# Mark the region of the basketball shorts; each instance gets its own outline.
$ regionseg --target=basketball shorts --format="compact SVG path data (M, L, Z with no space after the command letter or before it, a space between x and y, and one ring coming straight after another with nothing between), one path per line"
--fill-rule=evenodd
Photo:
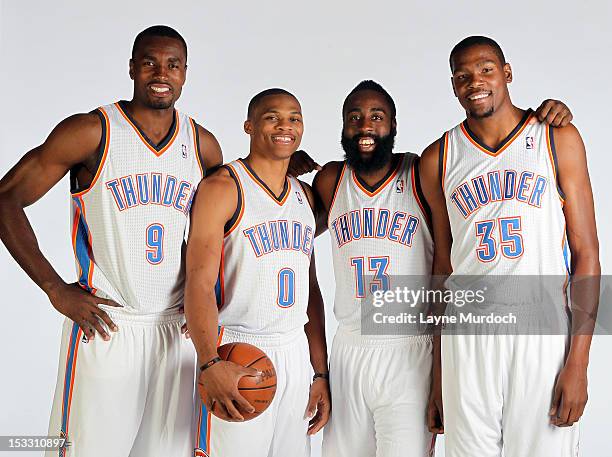
M393 338L370 338L339 329L334 338L330 362L330 383L332 399L332 411L330 420L324 430L323 445L323 457L425 457L433 455L435 441L426 424L426 412L430 389L432 362L432 344L430 336L420 336Z
M48 451L45 457L187 457L193 455L193 399L196 357L193 345L180 331L185 316L174 312L151 315L128 315L104 308L119 328L118 332L110 332L111 340L105 341L98 335L88 342L79 327L69 319L64 320L58 376L48 435L65 436L71 445L63 451Z
M263 350L274 364L277 376L277 387L274 399L268 408L261 414L252 420L241 422L230 422L220 419L208 412L200 399L196 394L197 428L195 457L282 457L310 457L310 438L307 434L308 420L304 418L308 403L310 383L312 374L310 363L308 343L303 329L280 335L268 336L250 335L221 327L220 345L235 342L249 343Z
M578 455L578 423L565 429L551 425L549 416L556 378L564 364L567 347L568 337L563 335L442 335L443 402L445 429L445 453L447 457L501 457L503 452L504 457L574 457Z

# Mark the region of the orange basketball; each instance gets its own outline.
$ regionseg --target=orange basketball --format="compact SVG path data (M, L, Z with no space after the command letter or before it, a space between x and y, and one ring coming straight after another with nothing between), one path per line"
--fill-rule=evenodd
M245 420L253 419L266 410L273 400L276 390L276 374L274 366L272 362L264 352L255 346L245 343L238 342L223 345L218 348L218 354L221 359L235 363L242 366L254 368L261 372L262 376L245 376L240 379L238 383L238 389L240 393L255 409L254 413L249 413L239 410ZM206 397L206 393L202 388L201 384L198 384L199 392L204 401ZM214 404L211 413L218 416L216 412L217 404Z

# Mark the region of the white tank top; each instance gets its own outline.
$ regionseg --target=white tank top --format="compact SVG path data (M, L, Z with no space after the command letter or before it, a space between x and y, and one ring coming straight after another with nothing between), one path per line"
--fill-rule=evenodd
M404 156L394 155L397 165L376 189L369 188L345 162L341 172L329 212L328 225L331 237L336 287L334 313L342 330L359 334L361 330L361 300L376 290L388 290L398 286L405 286L401 276L422 276L424 280L431 274L433 250L432 237L428 227L427 212L424 208L419 186L417 156L407 152Z
M442 136L440 150L441 178L451 226L453 240L451 258L454 275L555 275L565 277L569 270L569 255L563 210L563 197L557 183L553 129L541 123L529 123L533 115L529 110L518 125L496 149L487 148L470 130L465 121ZM525 295L520 289L526 285L516 283L516 290L505 288L506 297L498 297L501 302L520 300L513 295Z
M203 175L198 152L196 126L192 119L175 111L174 122L166 139L158 147L152 144L118 102L98 109L103 119L103 150L96 174L90 186L72 193L72 238L80 284L95 295L112 299L124 306L122 312L138 314L155 313L177 308L183 304L184 274L183 254L188 215L195 189Z
M310 258L313 249L315 220L306 195L300 183L295 178L287 178L282 194L277 198L247 164L240 159L227 165L228 169L238 185L239 201L236 215L228 225L224 239L221 265L217 291L220 309L219 324L235 331L259 335L278 335L302 328L308 320L306 312L308 303Z

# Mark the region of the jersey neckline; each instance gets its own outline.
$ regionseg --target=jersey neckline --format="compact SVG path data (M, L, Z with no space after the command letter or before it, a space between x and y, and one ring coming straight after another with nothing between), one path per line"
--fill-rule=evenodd
M179 128L179 124L178 113L176 109L173 112L173 121L167 134L159 144L155 144L144 132L133 118L125 107L126 101L121 100L115 104L121 114L128 123L135 131L142 141L155 155L160 156L172 145L177 135Z
M470 142L480 150L485 153L492 156L497 156L503 152L522 132L528 124L533 112L529 107L526 111L520 121L508 135L494 148L492 148L485 144L469 127L466 119L460 124L461 130Z
M389 170L382 179L373 186L368 185L352 168L351 173L353 180L359 189L365 193L370 197L377 195L381 190L389 184L399 171L403 162L403 154L393 154L392 160L397 162Z
M247 173L253 180L257 184L278 204L282 206L286 201L289 194L290 186L289 180L285 175L285 180L282 192L279 196L276 196L272 190L268 186L257 174L251 167L244 159L241 158L237 160L244 168Z

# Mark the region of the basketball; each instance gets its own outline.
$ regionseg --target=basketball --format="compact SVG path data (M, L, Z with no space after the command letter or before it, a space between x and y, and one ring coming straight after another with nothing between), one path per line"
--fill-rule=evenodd
M255 409L254 413L249 413L239 410L246 421L255 418L268 408L274 397L276 390L276 374L274 366L272 362L264 352L255 346L250 344L237 342L223 345L218 348L218 354L221 359L235 363L242 366L254 368L261 372L262 376L245 376L240 379L238 383L238 389L240 393ZM204 401L206 397L206 393L198 383L200 395ZM216 412L217 404L214 404L211 413L218 417Z

